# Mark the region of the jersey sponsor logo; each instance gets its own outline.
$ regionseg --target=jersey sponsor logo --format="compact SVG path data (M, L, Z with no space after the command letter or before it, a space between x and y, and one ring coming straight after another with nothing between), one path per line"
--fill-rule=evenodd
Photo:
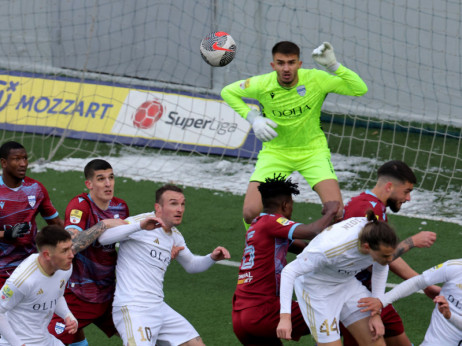
M300 106L289 109L277 110L272 110L272 113L274 117L280 117L295 118L299 117L306 111L311 109L312 108L307 105L302 105L304 106Z
M237 283L238 285L246 283L250 283L253 279L253 277L251 273L249 272L245 272L247 273L241 274L238 277L238 281Z
M70 215L70 222L74 224L78 224L81 220L81 219L83 212L77 209L72 209Z
M9 284L5 284L3 287L2 292L2 299L7 299L12 297L14 293L12 289L7 285Z
M293 222L283 217L281 217L276 220L276 221L282 225L285 226L289 225Z
M5 202L4 201L0 201L0 207L2 210L5 204Z
M32 208L35 206L36 202L36 197L34 196L28 196L28 200L29 204Z
M306 89L304 85L300 85L302 86L298 86L296 89L298 94L303 97L303 95L304 97L306 93Z
M58 333L58 335L64 332L65 328L65 324L61 323L62 322L57 322L55 325L55 331L57 335Z
M273 100L275 95L274 93L275 92L271 92L270 95Z
M37 293L36 295L39 295L44 293L43 289L41 288L40 288Z
M157 244L161 244L160 243L158 239L157 237L153 242Z

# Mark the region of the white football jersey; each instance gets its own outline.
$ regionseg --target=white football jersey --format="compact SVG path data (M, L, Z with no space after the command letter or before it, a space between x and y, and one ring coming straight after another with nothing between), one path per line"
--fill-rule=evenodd
M58 270L51 276L45 273L38 261L38 254L32 254L21 263L7 280L2 288L0 300L0 312L5 313L12 328L21 341L28 345L54 345L54 338L48 331L48 326L55 310L58 299L63 296L64 290L67 282L72 272L72 266L68 271ZM4 338L0 338L0 344L9 344Z
M358 236L361 231L368 221L365 217L354 217L330 226L315 237L297 258L302 267L307 267L303 278L306 284L312 283L317 284L339 284L355 278L355 275L371 265L374 265L374 270L378 269L380 272L388 268L373 261L372 257L368 254L364 254L359 251L360 243Z
M173 246L181 246L187 248L183 237L179 231L174 227L170 233L165 232L161 227L154 230L140 230L131 234L124 240L120 241L116 271L116 287L113 305L119 307L127 305L144 307L153 304L162 302L164 298L163 287L164 276L168 266L171 261L171 251ZM138 222L142 219L155 216L154 212L135 215L124 220L130 223Z
M444 296L448 302L452 314L456 314L462 317L462 259L448 261L423 272L422 275L427 283L430 285L444 282L440 295ZM430 325L426 333L424 341L421 345L459 345L462 341L462 331L449 322L438 310L436 305L432 315Z

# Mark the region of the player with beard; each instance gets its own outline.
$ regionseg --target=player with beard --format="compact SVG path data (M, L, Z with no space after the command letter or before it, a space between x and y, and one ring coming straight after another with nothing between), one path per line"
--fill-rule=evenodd
M366 84L355 72L340 64L336 59L332 45L326 41L312 52L313 60L324 67L328 72L316 69L304 69L300 57L300 48L292 42L283 41L275 44L272 50L272 61L270 65L274 71L235 82L223 88L221 94L224 101L251 124L256 137L263 142L262 149L259 153L254 171L249 182L243 206L243 217L247 229L263 208L261 197L258 187L267 178L272 178L274 173L288 176L297 170L319 196L323 204L329 201L337 201L341 204L336 216L339 220L342 216L343 204L341 193L331 160L331 156L326 137L321 127L320 119L322 106L327 96L332 93L360 97L368 91ZM259 100L261 111L249 108L245 100L247 98Z
M386 210L387 206L395 213L399 211L403 204L411 200L410 194L417 181L416 177L411 168L404 162L397 160L392 160L383 164L377 171L377 181L374 188L366 191L351 199L345 206L344 219L364 216L367 210L373 210L380 220L388 221ZM391 271L405 280L418 275L400 256L414 247L430 247L436 240L435 232L422 231L400 242L394 254L394 259L390 266ZM411 346L412 345L404 331L402 320L391 304L382 310L381 316L385 327L385 340L387 345ZM370 290L371 268L355 275ZM345 346L358 345L347 329L342 328ZM441 287L432 285L423 290L432 299L439 294Z

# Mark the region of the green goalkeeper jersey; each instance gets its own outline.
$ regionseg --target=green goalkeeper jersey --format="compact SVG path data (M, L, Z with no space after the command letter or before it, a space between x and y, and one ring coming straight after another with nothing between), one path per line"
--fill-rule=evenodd
M290 88L284 88L278 84L276 71L267 74L255 76L245 80L235 82L223 88L221 93L222 97L237 113L246 118L250 108L241 98L251 98L259 101L263 115L279 125L275 130L279 135L268 142L264 142L264 147L277 149L284 148L314 149L328 146L320 124L320 117L322 104L328 93L335 93L344 95L361 96L367 92L367 86L357 74L341 65L333 75L321 70L313 69L298 69L298 83Z

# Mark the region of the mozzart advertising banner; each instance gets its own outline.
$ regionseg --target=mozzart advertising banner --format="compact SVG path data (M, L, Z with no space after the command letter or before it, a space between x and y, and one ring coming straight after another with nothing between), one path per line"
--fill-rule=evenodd
M18 74L0 74L0 125L3 129L36 133L64 135L68 137L111 142L115 140L121 143L133 145L143 145L178 150L193 150L204 153L221 154L248 157L255 157L259 149L250 125L219 98L177 91L146 90L66 79L48 79L42 76ZM252 108L257 106L249 104Z

